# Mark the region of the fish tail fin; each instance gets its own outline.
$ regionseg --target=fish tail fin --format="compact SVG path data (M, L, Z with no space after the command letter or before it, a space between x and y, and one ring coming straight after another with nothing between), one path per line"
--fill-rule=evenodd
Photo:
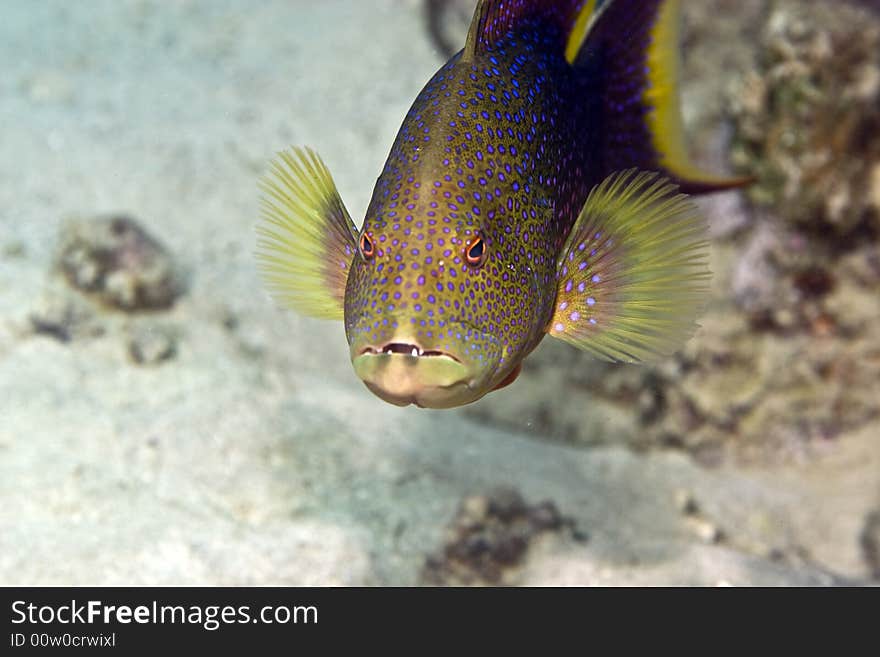
M680 0L587 0L583 4L568 37L565 56L572 65L586 69L588 75L596 79L601 99L601 120L605 137L602 145L604 173L635 167L644 170L658 170L676 182L684 193L700 193L743 187L754 180L750 177L723 177L704 172L689 158L683 127L679 94L680 58L679 48ZM590 87L596 94L596 85Z

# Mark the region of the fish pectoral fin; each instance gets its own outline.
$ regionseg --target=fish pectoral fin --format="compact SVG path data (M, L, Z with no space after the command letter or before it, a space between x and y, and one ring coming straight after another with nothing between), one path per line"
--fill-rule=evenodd
M259 186L263 193L261 201L261 221L256 229L258 236L256 256L260 273L269 291L279 304L313 317L328 319L342 319L345 288L349 268L357 247L357 231L337 191L331 175L318 155L309 148L294 148L283 152L271 163L269 172L260 180Z
M557 268L557 295L554 315L546 330L550 334L607 361L640 362L668 355L682 346L696 328L696 321L707 299L709 286L707 224L695 206L666 179L658 174L631 170L611 175L591 192L564 247Z

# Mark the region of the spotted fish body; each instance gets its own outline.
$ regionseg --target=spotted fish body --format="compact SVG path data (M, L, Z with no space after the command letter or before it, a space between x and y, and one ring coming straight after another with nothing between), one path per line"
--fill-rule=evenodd
M573 176L572 158L576 150L565 144L567 131L551 129L571 122L559 113L565 107L567 63L546 54L548 37L537 32L523 36L519 48L501 47L483 61L463 63L459 55L440 70L420 94L401 129L379 181L365 219L365 231L377 245L376 263L352 268L346 295L345 320L349 342L388 343L401 328L409 329L411 342L449 353L458 342L478 360L490 361L500 373L507 373L514 364L509 354L529 353L541 339L553 308L555 284L556 257L585 196L586 177ZM467 264L461 250L478 233L485 241L489 257L479 269Z
M678 3L670 0L483 1L478 6L466 46L433 76L416 100L403 123L377 184L361 230L356 231L319 159L307 150L286 156L265 184L262 267L270 287L285 303L315 315L343 317L354 369L372 391L389 402L442 408L470 402L514 380L523 360L548 333L610 360L638 361L673 351L690 332L706 287L704 223L672 183L699 192L743 183L704 176L689 164L676 137L680 127L670 43Z

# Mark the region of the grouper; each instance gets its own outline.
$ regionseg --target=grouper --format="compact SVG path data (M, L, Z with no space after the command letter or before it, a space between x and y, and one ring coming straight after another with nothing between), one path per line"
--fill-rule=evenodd
M548 334L608 361L641 362L669 356L693 334L709 288L707 224L687 195L738 187L749 180L704 174L688 157L679 102L679 0L480 0L463 49L437 71L416 98L404 120L377 181L360 230L352 221L323 162L313 150L298 147L279 153L262 180L262 217L258 228L257 261L269 290L281 305L320 319L343 320L354 372L374 394L392 404L444 409L470 403L515 381L523 361Z

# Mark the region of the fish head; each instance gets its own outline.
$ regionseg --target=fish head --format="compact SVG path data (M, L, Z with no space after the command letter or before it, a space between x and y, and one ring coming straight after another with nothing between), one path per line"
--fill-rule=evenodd
M359 238L358 252L350 269L345 292L345 326L354 370L370 390L385 401L398 405L414 404L425 408L447 408L474 402L499 385L518 364L519 344L528 324L524 319L539 290L533 276L528 290L511 289L521 281L508 268L498 225L476 207L467 213L456 213L456 203L442 210L436 201L423 204L411 203L369 212Z

